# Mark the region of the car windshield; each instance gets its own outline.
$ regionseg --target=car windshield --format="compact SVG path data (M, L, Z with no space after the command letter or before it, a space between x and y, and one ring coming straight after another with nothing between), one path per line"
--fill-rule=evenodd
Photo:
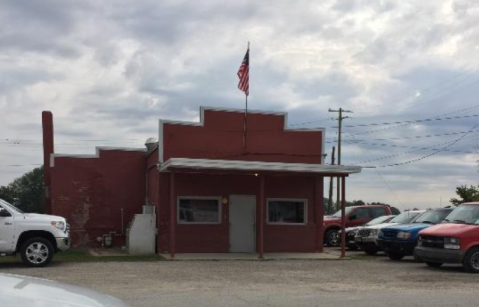
M455 209L448 215L444 221L446 222L464 224L472 224L479 225L479 205L461 205Z
M394 217L392 216L383 216L376 218L365 224L365 226L371 226L381 224L386 222L392 219Z
M338 218L341 218L341 210L338 211L331 216ZM345 211L345 212L347 216L353 209L352 207L348 207L344 209L346 210Z
M430 210L426 212L421 215L415 220L414 219L414 223L422 223L433 224L437 224L443 221L446 217L453 210L448 210L445 209L441 210Z
M411 222L421 213L419 212L414 212L408 211L400 214L391 220L390 223L396 223L403 224Z
M5 201L1 199L0 200L0 205L15 212L22 214L24 214L24 212L12 205Z

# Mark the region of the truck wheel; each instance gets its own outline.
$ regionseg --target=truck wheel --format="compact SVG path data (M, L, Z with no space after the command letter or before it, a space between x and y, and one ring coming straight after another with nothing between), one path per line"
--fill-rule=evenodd
M428 265L430 267L437 268L443 265L443 263L433 262L427 262L429 261L425 262L427 266Z
M338 233L339 231L335 229L333 229L326 232L325 241L327 246L329 246L334 247L339 246L340 240Z
M475 247L475 248L470 249L466 254L463 261L463 266L466 271L470 273L479 273L479 247Z
M388 252L387 254L390 259L393 260L397 261L402 259L405 255L401 253L396 253Z
M22 260L27 266L34 267L42 267L48 265L51 261L53 256L54 250L52 244L47 239L40 237L36 237L28 240L22 245L21 250L21 256Z

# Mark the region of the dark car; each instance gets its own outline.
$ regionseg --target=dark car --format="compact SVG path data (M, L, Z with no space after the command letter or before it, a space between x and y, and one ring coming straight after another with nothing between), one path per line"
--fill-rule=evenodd
M384 215L386 216L381 216L372 220L369 222L363 225L364 226L350 227L345 229L346 237L345 235L346 241L346 246L351 250L356 250L359 248L356 243L355 241L355 237L358 231L363 228L365 227L377 225L389 222L392 219L397 215ZM338 234L340 238L341 236L341 229Z
M378 217L392 214L392 209L390 206L382 205L364 205L360 206L353 206L345 208L346 222L346 227L353 227L360 226ZM324 243L328 246L337 246L340 244L340 240L338 236L338 233L341 228L341 210L330 216L325 216L324 221Z

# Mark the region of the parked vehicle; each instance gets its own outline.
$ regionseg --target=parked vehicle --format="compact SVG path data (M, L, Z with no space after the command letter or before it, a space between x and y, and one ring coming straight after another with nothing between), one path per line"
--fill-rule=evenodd
M64 251L70 248L69 226L64 218L58 216L38 214L30 214L24 213L14 206L0 199L0 256L4 256L15 255L20 252L22 260L26 265L34 267L40 267L48 265L51 261L54 253L58 251Z
M81 287L66 284L48 280L17 275L4 274L0 274L0 301L2 307L15 307L22 306L35 307L52 306L75 307L89 307L93 306L100 307L128 307L125 303L111 296Z
M479 202L463 203L453 210L446 218L443 223L433 226L423 230L419 233L418 245L415 249L415 253L429 266L434 267L439 267L444 263L454 263L461 264L466 271L473 273L479 273Z
M352 227L346 228L345 231L346 246L351 250L357 250L359 247L356 245L355 238L356 235L359 230L365 227L377 225L389 222L389 221L395 217L397 216L395 215L386 215L374 219L367 223L362 226ZM341 239L341 229L338 233L338 235Z
M425 213L421 215L412 223L385 227L380 230L377 241L380 248L385 251L389 258L393 260L401 260L404 256L413 255L414 249L417 244L419 233L422 230L442 222L453 210L453 208L438 208L426 211ZM419 260L416 256L416 260Z
M413 211L407 211L400 214L391 220L389 223L385 223L373 226L365 227L362 229L360 229L355 237L355 242L366 254L370 255L374 255L381 250L378 245L377 240L379 232L382 228L394 225L411 223L423 213L426 211L424 210L415 210Z
M378 217L392 214L391 207L384 205L365 205L363 206L353 206L345 208L346 220L346 227L351 227L360 226ZM338 246L340 242L338 235L338 233L341 228L341 210L330 216L325 216L324 223L324 232L325 236L324 239L324 243L329 246Z

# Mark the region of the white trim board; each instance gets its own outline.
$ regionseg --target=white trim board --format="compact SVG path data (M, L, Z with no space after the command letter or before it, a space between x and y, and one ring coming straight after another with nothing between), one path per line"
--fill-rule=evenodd
M99 158L100 156L100 151L136 151L145 152L148 150L145 148L136 148L118 147L99 146L95 147L95 154L68 154L54 153L50 155L50 167L54 167L54 159L58 157L79 158Z
M247 171L262 171L285 172L313 173L342 174L349 174L361 172L362 167L358 166L329 165L315 164L293 163L268 162L252 161L228 160L200 159L180 158L172 158L159 166L160 172L167 172L170 167L177 168L200 169L232 170Z
M224 108L204 106L200 106L200 122L182 121L169 120L163 119L159 119L159 135L158 140L159 158L159 162L162 163L164 162L164 155L163 148L164 144L163 131L163 125L168 124L183 125L204 127L204 114L206 110L211 111L229 112L244 113L245 109ZM280 116L284 117L284 131L290 131L305 132L318 131L322 132L322 143L321 164L324 164L325 152L325 143L326 129L317 127L318 128L294 128L288 127L288 113L286 112L263 111L257 110L249 110L248 108L248 113L255 114L259 114Z

